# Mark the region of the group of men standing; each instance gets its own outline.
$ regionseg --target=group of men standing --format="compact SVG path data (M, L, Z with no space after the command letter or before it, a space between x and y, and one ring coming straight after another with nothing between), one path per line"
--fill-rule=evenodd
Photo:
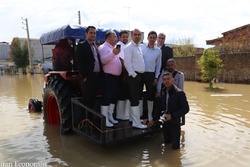
M148 127L140 122L140 118L142 111L142 98L143 88L145 84L146 90L146 95L148 111L148 119L152 121L153 102L155 91L155 86L157 85L157 81L160 74L161 63L162 55L161 50L155 44L157 37L156 31L150 31L147 38L148 40L148 45L140 44L141 34L140 30L136 29L131 32L131 41L124 50L124 65L128 73L128 82L130 95L131 109L132 126L138 128L143 129Z
M114 114L113 113L116 105L116 118L122 120L132 120L132 127L140 129L148 128L148 126L142 123L140 119L142 112L142 97L144 85L146 89L146 95L148 115L147 114L148 120L152 125L155 120L152 115L154 98L161 95L162 85L166 86L167 85L164 78L168 60L172 64L172 70L175 63L173 56L173 50L169 47L165 46L165 34L161 33L157 35L156 31L150 31L147 36L148 44L141 44L141 32L138 28L131 31L131 41L128 43L129 32L125 31L121 31L119 35L119 43L116 33L113 31L107 31L105 38L105 42L97 48L95 43L96 33L96 28L90 25L86 30L86 40L79 42L76 51L76 59L77 65L81 79L83 97L82 101L87 107L94 108L97 89L102 91L101 114L106 117L106 127L112 127L119 122L113 118ZM188 112L189 108L185 108L178 116L178 118ZM169 86L174 88L174 82ZM178 72L178 74L183 76L182 72ZM169 79L175 81L173 76ZM172 117L174 119L174 114L171 113ZM175 70L170 72L171 75ZM166 110L166 105L164 109Z

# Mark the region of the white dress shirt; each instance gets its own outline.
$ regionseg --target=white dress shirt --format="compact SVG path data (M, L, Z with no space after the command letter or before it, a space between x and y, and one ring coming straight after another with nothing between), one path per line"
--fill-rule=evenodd
M140 73L144 73L145 71L145 65L143 56L140 45L137 44L133 41L131 41L126 47L124 50L124 64L127 71L130 77L131 75L134 79L136 76L136 72Z

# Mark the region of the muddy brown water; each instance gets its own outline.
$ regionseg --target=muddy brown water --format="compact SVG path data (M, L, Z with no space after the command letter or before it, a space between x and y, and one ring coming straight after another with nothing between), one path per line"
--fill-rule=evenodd
M218 86L225 87L221 92L209 91L204 88L209 85L205 83L189 82L185 81L185 90L190 106L190 111L186 116L186 125L182 127L181 140L181 146L180 150L172 150L170 146L162 143L162 136L147 137L110 147L103 147L91 141L85 137L77 134L68 136L60 135L56 126L45 126L42 113L29 113L27 107L29 98L35 97L42 100L43 77L39 74L31 75L0 75L0 167L15 165L51 166L55 167L68 166L76 167L80 166L93 167L105 166L110 167L124 166L145 167L151 166L162 167L177 166L192 167L236 166L247 167L250 163L250 85L217 83Z

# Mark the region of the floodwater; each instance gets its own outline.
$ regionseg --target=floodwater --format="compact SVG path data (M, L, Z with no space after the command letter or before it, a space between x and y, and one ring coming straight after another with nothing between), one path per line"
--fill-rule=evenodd
M186 116L186 125L182 127L181 140L181 146L180 150L172 150L170 146L162 143L163 139L161 135L152 137L148 137L111 147L103 147L89 140L83 136L77 134L68 136L60 135L58 127L48 126L44 125L43 117L41 113L29 113L27 107L29 98L35 97L42 100L43 77L39 74L31 75L5 75L0 75L0 167L13 166L49 166L58 167L65 166L76 167L80 166L93 167L105 166L108 167L125 167L129 166L134 167L167 167L172 166L177 167L181 166L188 167L204 167L225 166L232 167L236 166L245 167L249 166L250 162L250 85L217 83L217 85L225 88L220 92L210 91L204 88L209 84L185 81L185 90L190 106L190 111Z

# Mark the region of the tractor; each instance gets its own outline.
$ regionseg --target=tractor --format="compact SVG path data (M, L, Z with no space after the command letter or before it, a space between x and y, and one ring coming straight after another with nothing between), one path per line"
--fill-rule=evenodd
M51 125L60 125L60 134L68 134L74 132L86 136L100 144L114 144L152 134L161 130L161 127L144 129L134 129L129 121L122 121L112 128L106 128L105 123L105 116L101 115L100 110L100 97L97 98L96 106L95 109L91 109L81 103L80 78L75 63L75 55L73 55L71 68L66 70L58 68L50 71L45 75L43 93L43 100L42 102L37 99L30 99L28 106L30 112L38 112L42 110L45 123ZM40 38L41 45L53 45L57 44L62 40L66 40L70 41L73 50L73 54L79 40L85 40L85 28L81 26L67 25L43 34ZM102 42L104 41L107 30L97 29L96 33L97 37L96 38L97 42ZM116 31L114 32L118 33L120 32Z

